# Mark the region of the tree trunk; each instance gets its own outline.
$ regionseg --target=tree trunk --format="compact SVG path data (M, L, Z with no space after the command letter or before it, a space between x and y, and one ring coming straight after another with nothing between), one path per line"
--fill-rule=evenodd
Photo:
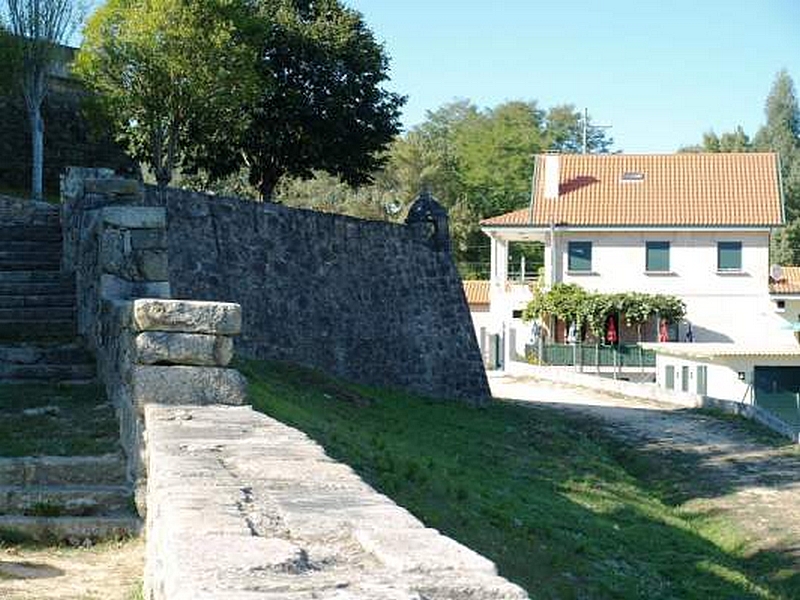
M35 200L43 200L43 194L44 130L44 123L41 111L41 105L34 106L29 109L29 117L31 129L32 157L31 186L31 197Z
M282 174L282 172L273 165L267 165L258 171L259 178L257 182L257 186L260 194L260 200L263 202L273 202L274 192Z

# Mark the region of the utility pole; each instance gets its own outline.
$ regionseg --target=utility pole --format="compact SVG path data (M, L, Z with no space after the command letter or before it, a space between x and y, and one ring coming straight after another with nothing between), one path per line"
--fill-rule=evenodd
M589 125L588 108L584 108L582 123L582 154L588 154L588 135L589 129L607 129L613 127L610 125Z

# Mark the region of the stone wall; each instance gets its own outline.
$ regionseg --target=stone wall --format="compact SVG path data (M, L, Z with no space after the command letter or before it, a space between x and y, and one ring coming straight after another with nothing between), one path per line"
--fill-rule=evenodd
M43 114L45 126L44 142L44 184L47 191L57 193L59 189L59 176L67 167L72 165L103 166L118 170L132 171L137 168L107 131L107 127L94 127L87 115L87 110L84 105L85 92L65 74L51 78L52 88L43 105ZM22 190L30 188L31 166L31 147L29 122L21 97L12 90L0 90L0 187Z
M407 389L428 396L482 402L490 395L461 282L447 248L438 246L426 237L425 228L362 220L343 216L173 190L160 199L155 189L148 188L148 203L166 205L169 231L170 281L175 297L237 302L243 307L243 330L237 346L242 353L252 357L293 362L310 366L358 383Z
M62 221L64 225L64 271L74 273L76 281L78 331L96 357L98 374L117 412L120 422L121 443L127 457L129 478L136 486L136 500L141 513L145 512L146 458L144 408L149 403L244 404L246 396L246 381L236 370L226 368L233 355L233 338L241 328L241 308L234 304L170 300L165 208L142 207L143 191L139 182L117 178L109 170L71 168L62 182Z
M137 297L149 291L169 297L170 285L162 279L172 262L165 237L166 209L142 206L141 189L102 170L72 169L63 180L64 268L75 273L80 307L78 326L97 356L98 372L120 416L123 443L137 487L137 507L148 518L144 596L149 600L296 599L327 598L385 600L428 598L432 600L526 600L525 591L498 576L494 563L419 522L409 513L365 484L350 468L332 460L304 434L246 407L246 380L235 370L226 368L233 354L233 337L241 330L242 312L238 304Z

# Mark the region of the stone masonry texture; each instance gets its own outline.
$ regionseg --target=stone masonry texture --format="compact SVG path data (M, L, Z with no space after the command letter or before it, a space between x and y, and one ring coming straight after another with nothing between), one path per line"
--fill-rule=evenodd
M145 585L150 600L522 600L528 597L523 590L498 576L493 562L431 529L363 482L350 468L327 457L321 447L300 432L246 407L150 405L146 409L149 472L148 499L148 537Z
M146 204L166 206L169 244L169 274L173 297L236 303L242 305L242 333L236 344L237 352L249 357L300 363L358 383L404 389L427 396L481 402L491 397L460 280L449 252L431 247L414 228L329 214L174 190L161 194L151 188L146 189Z

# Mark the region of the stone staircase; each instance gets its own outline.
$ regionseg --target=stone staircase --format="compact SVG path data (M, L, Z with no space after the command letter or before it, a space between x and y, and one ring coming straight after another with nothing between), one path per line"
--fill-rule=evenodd
M95 375L94 363L90 354L76 341L76 304L73 278L60 273L61 249L61 228L56 222L44 225L0 227L0 383L82 383L92 381Z
M69 389L95 383L95 361L76 334L76 301L73 277L61 273L61 232L57 210L41 222L0 227L0 387L15 386L2 397L14 399L5 406L0 402L0 419L9 418L24 424L24 418L54 410L53 435L58 436L58 414L69 411ZM92 456L0 456L0 537L12 540L30 538L43 541L66 541L74 543L131 535L138 530L139 524L133 508L131 487L125 476L125 462L121 452ZM62 406L25 406L24 396L31 397L31 388L34 396L39 393L65 396ZM101 397L92 411L101 411L107 423L115 419L112 408Z

